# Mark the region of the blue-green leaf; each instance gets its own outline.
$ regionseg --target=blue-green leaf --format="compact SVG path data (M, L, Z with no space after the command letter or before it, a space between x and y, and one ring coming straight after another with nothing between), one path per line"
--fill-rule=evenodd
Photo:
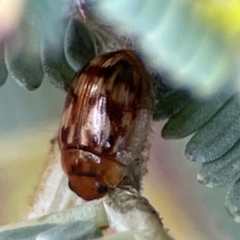
M41 63L40 54L40 34L38 29L24 21L19 27L19 28L12 37L11 41L7 41L5 45L5 60L7 68L12 78L16 80L19 84L25 87L30 90L34 90L38 88L41 84L43 79L44 74Z
M177 138L183 138L193 133L201 127L214 116L214 115L226 102L233 94L233 90L228 90L218 94L218 95L210 99L204 101L202 100L193 100L178 113L172 116L164 127L162 131L162 136L167 139Z
M231 214L235 221L240 222L240 178L239 180L235 182L228 192L226 196L225 202L225 206L226 206L230 214Z
M65 239L72 240L89 240L97 238L103 235L101 231L98 229L94 223L86 221L77 221L75 222L71 222L67 224L57 226L42 233L37 236L36 240L67 240Z
M198 130L198 131L187 144L185 152L189 159L194 161L201 162L208 162L216 159L222 156L239 140L240 136L240 118L239 120L240 112L240 102L238 94L229 100L219 112L202 128Z
M42 36L41 53L42 64L45 72L47 73L50 78L50 81L57 86L66 89L70 86L74 76L75 72L69 64L66 59L64 51L64 41L66 28L68 21L66 20L62 21L58 20L54 25L55 27L52 31L52 36L47 37L44 35Z
M215 187L225 186L236 181L240 176L240 142L237 143L237 144L224 155L220 158L213 161L207 163L203 163L200 170L198 174L198 180L202 183L208 185L206 186Z
M88 30L80 20L72 18L69 22L68 26L67 27L64 45L64 49L66 58L71 67L76 71L79 71L84 65L95 57L95 51L93 41L91 36Z

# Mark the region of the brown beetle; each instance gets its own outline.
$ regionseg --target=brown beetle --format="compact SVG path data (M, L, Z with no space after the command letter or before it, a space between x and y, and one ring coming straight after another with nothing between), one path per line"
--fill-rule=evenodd
M69 179L69 187L77 194L85 200L90 200L98 198L104 195L107 191L109 187L115 187L122 183L123 178L131 178L128 173L135 165L139 167L140 156L149 128L152 113L151 112L152 100L151 91L152 91L150 82L144 67L141 61L133 51L127 50L122 50L101 55L95 58L80 71L76 74L71 87L67 95L58 139L61 152L61 159L63 168ZM139 168L134 175L139 175ZM136 189L139 185L136 183Z

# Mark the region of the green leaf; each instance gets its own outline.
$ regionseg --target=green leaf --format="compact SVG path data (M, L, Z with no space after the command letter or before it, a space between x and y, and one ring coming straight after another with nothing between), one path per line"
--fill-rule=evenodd
M157 120L161 119L165 119L180 111L189 101L189 98L186 92L183 91L174 93L168 97L160 97L157 99L157 103L155 104L154 115L154 119Z
M208 100L202 101L204 100L193 100L178 113L172 116L164 127L162 131L162 136L167 139L177 138L183 138L193 133L201 127L215 115L216 113L226 102L233 94L233 90L228 90L218 94L218 95Z
M41 84L43 79L44 74L41 63L40 56L40 34L38 29L24 21L19 27L19 28L11 38L10 40L5 43L5 60L7 68L11 77L17 81L21 85L25 87L30 90L34 90L38 88Z
M58 87L68 89L73 79L75 72L72 68L68 63L65 56L64 49L64 41L66 28L68 21L66 20L62 21L58 20L53 26L56 28L52 29L52 36L47 37L44 35L42 36L41 53L42 64L45 72L47 73L50 78L50 81Z
M57 86L61 88L68 88L72 81L75 72L69 65L66 59L64 52L64 41L67 25L69 20L66 16L69 14L71 5L70 1L62 1L54 0L50 1L46 0L36 1L38 0L31 0L28 5L29 12L31 12L33 16L34 21L39 29L41 33L41 57L43 68L45 72L50 77L50 81Z
M37 240L67 240L65 239L72 240L88 240L97 238L103 236L102 232L98 229L94 223L86 221L74 221L76 222L71 222L64 225L60 225L41 233L37 236Z
M240 222L240 178L239 180L235 182L228 192L226 196L225 202L225 206L226 206L230 214L231 214L235 221Z
M174 114L176 114L188 104L190 100L190 95L188 91L184 90L177 90L174 88L165 83L169 81L168 76L165 74L159 74L157 75L152 75L151 77L152 85L153 83L154 99L155 101L153 109L153 119L156 120L162 120L168 118Z
M187 144L185 152L189 159L194 161L201 162L208 162L216 159L222 156L235 144L240 137L240 122L239 118L240 114L240 103L238 94L229 100L217 114L202 128L197 132Z
M95 53L94 44L91 36L88 30L80 21L81 20L72 18L69 22L68 26L67 27L64 45L64 49L66 58L70 65L76 72L84 66L84 65L95 57Z
M1 232L0 233L0 239L3 240L12 240L16 239L21 240L31 240L35 239L38 235L40 233L44 231L46 231L58 225L54 224L42 224L41 225L22 227L20 227L16 229L12 230L8 230Z
M238 143L234 145L232 149L231 149L222 157L208 163L203 163L200 170L198 174L198 181L211 187L218 187L225 186L236 181L240 176L240 142L238 142Z

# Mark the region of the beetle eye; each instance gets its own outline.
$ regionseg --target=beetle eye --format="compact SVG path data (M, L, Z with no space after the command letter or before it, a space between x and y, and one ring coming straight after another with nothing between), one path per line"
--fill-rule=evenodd
M100 184L98 183L96 183L96 188L98 192L98 193L103 194L107 192L108 191L108 187Z

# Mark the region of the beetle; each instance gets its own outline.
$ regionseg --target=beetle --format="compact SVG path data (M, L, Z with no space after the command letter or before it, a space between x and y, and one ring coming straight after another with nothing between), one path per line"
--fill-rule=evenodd
M118 51L107 53L96 57L81 69L75 76L66 98L63 114L58 136L58 141L61 153L61 161L63 169L68 177L70 189L85 200L91 200L99 198L103 196L107 193L109 188L113 188L122 185L131 184L139 191L139 183L141 176L141 152L144 146L149 129L152 113L152 89L150 81L144 66L139 57L132 50L118 50Z

